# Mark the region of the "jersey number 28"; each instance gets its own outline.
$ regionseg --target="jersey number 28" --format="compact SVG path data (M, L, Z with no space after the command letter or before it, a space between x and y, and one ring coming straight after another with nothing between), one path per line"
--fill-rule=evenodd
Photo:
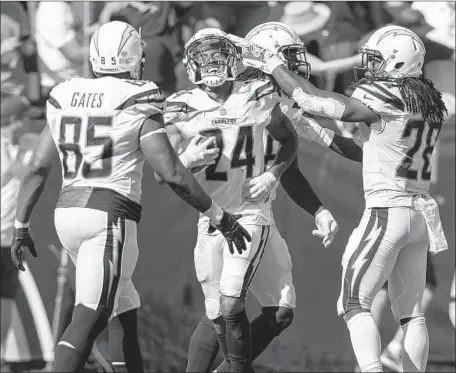
M107 177L111 174L112 166L113 143L111 138L107 136L96 136L96 130L99 126L108 127L112 127L112 117L94 117L63 116L60 121L59 148L63 156L62 163L64 179L74 179L78 174L82 164L81 176L85 178L100 178ZM83 120L87 121L86 130L86 142L83 148L91 146L102 146L101 154L99 159L102 159L102 167L98 168L92 168L91 163L84 161L81 151L81 135ZM72 139L67 142L69 133ZM68 130L71 126L73 130Z
M396 171L396 176L412 180L418 180L418 172L421 171L421 176L422 180L430 180L431 176L431 173L429 169L431 156L441 128L441 124L429 124L429 129L426 138L426 145L421 155L423 157L424 163L421 170L415 170L411 169L414 158L421 147L424 131L427 124L421 120L412 120L406 124L402 137L404 139L409 137L415 134L416 136L414 144L408 151L405 157L399 166Z

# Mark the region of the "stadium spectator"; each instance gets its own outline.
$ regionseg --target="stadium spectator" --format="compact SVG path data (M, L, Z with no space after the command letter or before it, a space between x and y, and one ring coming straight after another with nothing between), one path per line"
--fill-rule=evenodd
M53 2L43 1L39 3L36 13L35 24L36 28L35 35L38 51L40 65L41 81L45 97L55 85L69 78L83 76L83 68L85 60L88 60L88 44L86 47L77 35L83 34L83 22L75 16L72 7L74 2Z
M156 2L146 2L137 1L133 2L107 2L99 17L100 23L105 23L111 20L117 20L129 23L138 30L141 29L141 35L143 40L146 44L145 49L145 54L147 58L143 79L151 80L157 84L163 91L166 97L175 92L177 88L177 84L176 67L179 63L182 56L183 47L181 21L187 10L193 4L190 2L170 2L166 1Z
M368 33L383 26L386 22L380 3L376 2L326 2L332 12L322 32L321 51L321 58L326 61L352 56L359 51L358 44L360 39ZM326 85L325 90L334 90L339 93L344 93L346 89L353 81L353 73L348 71L337 75L331 74L327 76Z
M30 105L30 102L39 98L39 89L36 56L33 43L30 43L30 27L25 9L17 2L1 2L1 150L1 225L0 274L1 322L1 339L2 353L0 370L4 373L8 368L4 360L3 353L7 336L12 323L13 307L17 289L18 279L18 272L14 265L9 258L15 212L16 199L19 191L21 165L29 159L31 154L29 149L30 141L24 141L24 113Z
M219 28L228 33L231 33L243 37L254 27L269 20L269 6L268 2L260 1L249 1L235 2L225 1L223 2L201 2L194 8L198 13L199 19L195 28L195 32L203 28L210 27L214 27Z

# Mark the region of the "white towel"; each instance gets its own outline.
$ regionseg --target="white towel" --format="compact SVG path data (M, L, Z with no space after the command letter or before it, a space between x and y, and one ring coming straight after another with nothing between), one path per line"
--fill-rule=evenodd
M427 194L419 194L414 197L413 202L413 207L418 210L422 212L426 222L430 242L430 246L429 251L432 253L438 253L447 250L448 246L446 238L443 229L440 217L438 205L434 198Z

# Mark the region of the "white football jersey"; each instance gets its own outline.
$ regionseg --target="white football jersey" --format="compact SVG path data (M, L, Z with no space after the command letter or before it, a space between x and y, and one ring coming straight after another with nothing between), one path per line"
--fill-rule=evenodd
M369 85L362 85L356 88L352 96L359 100L380 116L379 120L370 125L370 131L361 133L363 144L363 183L367 208L384 207L411 206L413 195L429 192L431 176L431 159L434 147L441 129L441 123L426 123L421 115L414 115L407 110L397 87L391 83L377 82Z
M96 79L73 78L58 85L51 91L47 106L47 120L59 152L62 169L62 192L59 202L67 207L89 207L90 199L94 200L93 191L109 190L139 205L141 194L142 170L144 158L140 149L140 133L143 122L150 116L161 112L160 105L163 100L162 93L153 82L118 79L113 77L104 77ZM102 199L112 197L105 194Z
M263 136L266 126L270 123L272 110L279 101L279 96L270 80L262 80L246 84L242 83L234 83L233 91L229 98L222 104L211 99L203 90L196 88L192 90L179 92L169 97L166 102L164 118L167 124L175 124L185 138L190 138L198 134L215 137L218 147L221 151L215 163L199 173L195 175L205 191L223 208L231 213L237 214L259 216L266 222L270 221L268 203L247 203L242 196L243 184L249 179L257 176L264 172L264 149Z

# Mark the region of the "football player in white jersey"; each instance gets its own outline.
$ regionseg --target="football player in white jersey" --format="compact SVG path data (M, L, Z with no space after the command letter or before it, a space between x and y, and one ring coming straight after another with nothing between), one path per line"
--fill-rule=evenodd
M23 271L22 261L26 248L36 257L34 245L29 229L30 216L40 196L55 160L60 159L63 183L55 212L55 223L57 234L76 266L76 299L72 320L56 348L53 370L57 372L80 372L90 353L94 341L112 318L118 322L110 335L115 371L143 372L143 368L136 327L136 312L141 302L131 279L138 256L136 230L141 214L140 196L143 164L146 159L158 174L170 185L177 195L206 216L220 230L230 246L235 245L240 253L247 249L243 238L250 240L249 234L240 226L235 217L224 211L207 195L193 176L180 162L167 137L161 112L162 94L154 83L140 80L145 60L140 35L132 26L122 22L110 22L100 27L91 38L90 59L96 79L75 78L57 85L51 92L47 104L47 126L43 131L29 167L25 171L18 199L14 235L11 252L13 262Z
M317 89L310 82L293 74L284 64L276 53L244 41L244 63L258 67L272 75L285 94L294 99L303 110L310 114L351 122L365 122L370 130L361 149L353 142L318 126L314 121L309 122L321 136L320 142L336 151L362 161L366 209L358 227L351 236L342 259L343 273L342 288L338 303L338 313L346 320L357 361L361 371L383 371L380 359L380 336L370 310L373 299L387 279L393 314L404 330L403 353L402 363L404 371L424 371L427 364L429 341L422 305L422 298L425 285L427 251L438 252L448 249L440 218L437 203L429 194L432 152L441 128L446 110L441 94L430 81L422 77L425 48L419 37L408 29L392 25L377 30L360 50L363 55L363 66L355 69L355 75L362 70L364 76L357 84L353 96L349 97Z
M251 364L250 328L244 305L246 293L249 287L268 294L275 293L278 305L281 293L272 287L282 286L284 304L294 305L294 288L277 282L266 284L257 282L255 275L260 264L264 265L266 244L271 228L271 212L267 198L295 157L297 148L297 135L290 122L281 112L276 89L269 79L246 84L236 82L238 55L236 48L220 29L203 29L196 33L185 46L184 61L191 81L199 87L192 90L178 92L167 99L165 113L166 128L172 143L178 146L184 140L200 135L213 138L217 149L212 164L195 175L206 191L225 209L240 216L239 220L251 234L252 241L245 253L233 256L204 216L198 222L198 237L195 249L195 261L196 273L204 291L207 317L213 322L221 341L222 352L231 365L231 372L249 371ZM280 144L273 166L265 173L263 136L265 128ZM278 262L270 276L272 282L278 271L284 271ZM191 168L186 151L180 157ZM245 195L250 193L253 198L246 199Z
M251 322L252 350L252 360L256 358L264 351L274 338L281 334L292 322L294 316L295 296L291 270L291 258L286 244L272 219L272 223L263 258L254 280L250 288L262 306L262 313ZM328 210L324 208L304 176L299 169L297 157L281 177L280 182L286 192L296 204L311 214L315 216L317 228L312 233L322 238L324 246L328 247L332 242L338 230L338 225ZM218 345L216 335L205 315L191 337L188 357L187 372L208 372L218 352ZM269 22L256 27L247 34L246 39L261 37L269 39L268 33L272 31L276 40L283 46L288 46L290 50L287 56L290 65L293 69L308 72L309 68L305 60L300 58L305 51L304 45L298 45L298 36L289 34L286 26L277 22ZM266 171L272 165L279 144L265 130L264 135L265 167ZM292 108L293 102L287 98L281 97L281 109L289 118L299 133L308 138L306 131L302 131L295 122L305 118L296 115L297 109ZM258 70L253 71L249 68L240 73L236 80L249 82L266 77L263 73L258 74ZM205 154L210 162L209 156L212 149L206 149L203 142L201 145L195 144L192 153L194 159L203 158ZM229 371L229 362L225 360L217 367L216 372ZM271 205L275 191L268 200ZM290 288L288 292L282 292L286 288ZM190 152L190 144L186 151Z

